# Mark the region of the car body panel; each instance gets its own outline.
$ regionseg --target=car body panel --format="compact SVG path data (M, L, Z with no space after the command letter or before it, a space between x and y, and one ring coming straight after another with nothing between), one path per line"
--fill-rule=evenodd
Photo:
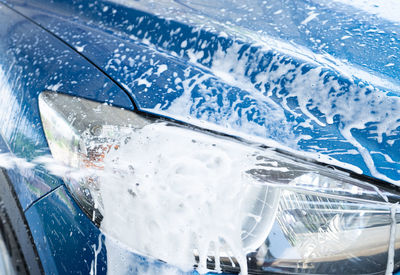
M50 153L40 121L37 100L38 94L44 90L51 90L111 104L131 110L136 106L142 111L157 114L192 123L203 121L221 126L222 131L260 137L267 142L273 141L298 151L325 155L365 174L396 183L400 182L400 147L399 122L400 114L398 53L400 28L397 23L336 2L297 0L293 1L255 2L260 8L252 7L253 2L222 1L209 6L208 1L113 1L86 1L0 0L0 25L0 89L2 93L0 104L0 150L28 160ZM24 169L18 168L6 170L25 213L45 272L50 274L83 273L104 274L108 271L138 273L146 271L155 274L166 268L178 271L162 263L136 254L102 235L100 230L88 219L72 198L59 178L49 175L44 168ZM120 264L124 270L113 270Z
M268 5L260 1L239 4L227 1L217 4L225 7L221 15L218 8L201 1L187 3L183 1L163 1L157 4L145 1L112 1L98 1L94 3L83 1L54 1L50 4L40 0L32 1L11 1L15 8L57 35L92 61L122 86L134 99L139 109L193 123L197 120L210 122L237 132L272 140L296 150L320 154L339 161L365 174L398 184L400 180L400 144L399 140L400 92L396 54L400 49L399 38L400 27L398 23L337 2L319 1L277 1Z
M50 154L41 124L38 107L38 94L44 90L55 90L73 95L78 91L80 96L95 100L112 104L132 110L133 106L130 98L115 84L86 60L77 54L67 46L44 30L0 3L0 50L2 54L0 58L0 88L1 92L0 109L0 147L1 153L10 153L16 157L30 161L40 156ZM20 166L8 170L8 175L13 183L23 209L27 208L31 203L62 183L59 178L49 175L45 168L38 166L35 170L28 167Z

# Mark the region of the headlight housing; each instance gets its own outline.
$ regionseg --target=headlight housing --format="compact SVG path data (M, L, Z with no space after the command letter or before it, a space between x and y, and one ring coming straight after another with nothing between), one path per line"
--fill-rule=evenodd
M400 230L396 230L399 218L394 202L399 201L399 195L381 190L371 184L354 178L347 172L332 169L255 144L209 131L193 128L165 120L157 119L87 100L51 92L42 92L39 97L39 105L44 130L53 157L68 166L81 169L94 168L97 172L77 180L66 177L65 182L78 203L108 236L118 239L133 250L145 255L160 259L185 269L196 267L201 272L212 270L260 274L264 272L307 273L376 274L399 265Z

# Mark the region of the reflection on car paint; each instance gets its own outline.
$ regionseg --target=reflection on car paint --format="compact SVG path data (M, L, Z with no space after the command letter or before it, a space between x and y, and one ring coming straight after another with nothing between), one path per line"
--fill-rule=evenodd
M144 1L114 1L132 8L126 9L111 3L90 4L83 2L72 8L82 16L66 28L63 21L39 11L26 10L33 15L40 15L39 22L73 45L85 45L83 53L95 62L122 85L134 98L139 108L147 111L185 120L189 117L218 124L226 128L274 140L293 148L327 155L332 158L361 168L363 173L399 184L399 144L398 139L400 102L398 97L399 81L396 76L399 66L391 66L398 50L398 26L379 18L373 22L367 20L369 15L336 3L298 1L286 7L276 2L269 4L260 1L261 10L254 9L254 3L223 2L224 11L201 2L191 3L168 1L162 4ZM61 11L62 2L57 11L66 19L73 10ZM238 22L227 22L222 19L232 17L245 19ZM99 36L97 21L101 20L100 27L108 34ZM157 75L158 66L169 68ZM108 54L99 54L99 48L107 49ZM348 37L350 31L352 38L338 40L337 36ZM319 15L310 20L313 11ZM342 25L341 29L336 28L338 22ZM245 15L246 9L253 17ZM280 27L275 27L277 22L281 22ZM295 25L296 20L303 24Z
M252 8L252 2L229 2L223 1L212 7L203 2L167 1L155 4L150 1L120 1L113 1L134 7L125 11L112 3L100 1L97 5L76 0L75 7L82 17L70 19L71 11L62 9L62 1L51 6L64 20L29 7L42 4L32 0L24 6L15 5L16 9L35 16L37 21L54 32L98 65L128 91L142 110L196 123L192 119L203 120L217 124L227 129L276 141L292 148L327 155L346 164L361 168L363 173L398 184L400 180L399 104L398 55L399 48L398 27L380 18L371 23L371 16L361 12L354 14L346 11L349 7L323 1L317 2L294 1L286 6L279 2L272 3L260 1L260 9ZM6 51L9 59L0 60L0 89L3 99L0 103L0 118L4 125L0 130L3 138L14 154L30 161L36 157L48 153L38 117L36 97L40 91L47 89L73 94L80 93L86 97L132 109L130 99L83 59L78 61L67 47L17 16L5 16L10 23L1 22L4 27L0 34L11 35L7 45L2 39L1 49ZM92 272L104 273L106 260L113 269L112 259L119 263L118 253L111 249L113 244L102 246L110 240L89 224L62 186L32 207L31 202L61 184L47 179L36 185L31 183L36 174L27 175L15 162L12 167L18 167L15 182L22 173L28 190L17 190L36 237L40 242L41 258L49 260L48 266L71 263L69 271L83 266ZM94 234L87 239L83 237L77 247L84 245L84 256L80 259L74 247L64 247L62 241L69 238L61 228L56 212L63 217L70 211L81 216L79 224ZM126 270L142 274L141 265L134 270L127 262ZM45 254L49 246L59 253L54 256ZM12 78L23 70L31 72L27 76ZM61 259L66 250L75 256L70 259ZM67 270L67 266L57 266L45 270ZM67 212L58 205L69 200ZM35 216L34 211L52 214ZM132 257L136 257L145 264L144 258L128 253ZM7 13L4 7L0 5L0 12ZM110 99L109 94L114 94L117 99ZM389 273L393 267L388 263ZM394 241L391 237L391 252Z

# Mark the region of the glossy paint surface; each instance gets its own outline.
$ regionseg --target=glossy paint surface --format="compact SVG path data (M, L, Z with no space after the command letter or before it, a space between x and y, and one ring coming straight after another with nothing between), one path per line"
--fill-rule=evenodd
M204 121L221 126L227 132L233 131L274 141L299 151L322 154L358 169L364 174L400 184L400 137L399 133L400 107L400 69L398 55L400 49L399 22L339 2L298 0L292 1L221 1L212 5L207 1L84 1L0 0L43 27L38 26L0 3L0 88L2 97L0 101L0 150L29 160L49 152L40 121L36 98L42 90L51 90L79 96L132 110L134 103L141 110L193 123ZM109 271L138 273L147 272L159 273L165 268L178 271L159 262L138 256L105 237L82 212L68 194L59 178L48 175L44 168L32 170L13 169L8 172L24 209L44 267L49 274L90 273L105 274ZM48 196L31 204L50 191ZM58 35L59 40L46 30Z
M399 132L400 103L397 53L400 49L398 33L400 32L399 22L342 3L327 1L250 1L244 2L224 1L215 6L203 1L190 2L174 1L99 1L92 3L84 1L53 1L50 5L39 1L12 1L15 8L58 35L94 62L125 88L140 109L191 122L195 120L207 121L231 130L272 140L298 150L321 154L359 168L365 174L398 184L400 179Z
M0 149L2 153L9 152L18 157L30 160L42 155L49 154L40 119L37 100L38 94L44 90L57 91L75 95L78 90L78 95L94 100L111 103L128 109L133 109L131 101L117 86L83 58L45 31L4 6L0 4L0 52L0 89L1 93L0 108ZM50 175L43 168L39 167L33 170L20 168L8 170L9 176L15 184L15 188L23 208L26 209L33 201L62 183L59 179Z

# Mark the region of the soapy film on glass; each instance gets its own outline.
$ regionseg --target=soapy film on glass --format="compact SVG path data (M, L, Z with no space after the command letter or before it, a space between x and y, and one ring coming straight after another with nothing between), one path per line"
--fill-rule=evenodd
M356 273L371 274L385 271L399 266L400 230L396 230L400 217L390 201L400 200L398 196L365 182L351 178L348 173L308 162L253 143L182 125L165 120L146 117L137 113L83 99L52 92L42 92L39 99L42 121L51 152L55 159L82 172L82 178L66 176L65 181L76 200L90 217L97 223L104 234L119 240L136 252L165 261L187 271L196 267L201 274L210 270L248 273L268 271L298 273Z

